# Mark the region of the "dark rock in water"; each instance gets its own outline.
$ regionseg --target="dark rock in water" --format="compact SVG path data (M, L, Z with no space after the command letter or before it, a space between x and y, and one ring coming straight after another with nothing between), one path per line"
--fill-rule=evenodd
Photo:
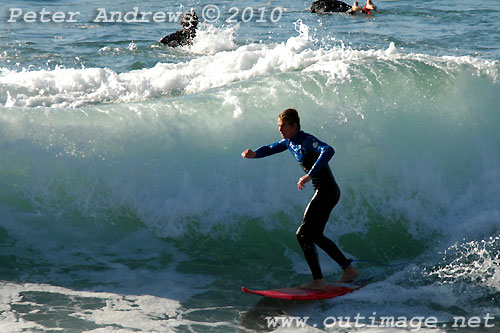
M310 10L313 13L323 14L327 13L338 12L346 12L350 10L351 6L341 1L335 0L317 0L312 3Z

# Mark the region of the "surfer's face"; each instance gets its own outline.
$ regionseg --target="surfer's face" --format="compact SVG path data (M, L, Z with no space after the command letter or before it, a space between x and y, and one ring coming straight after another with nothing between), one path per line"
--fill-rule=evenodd
M291 139L297 132L297 124L295 123L291 126L288 122L278 118L278 127L281 134L284 139Z

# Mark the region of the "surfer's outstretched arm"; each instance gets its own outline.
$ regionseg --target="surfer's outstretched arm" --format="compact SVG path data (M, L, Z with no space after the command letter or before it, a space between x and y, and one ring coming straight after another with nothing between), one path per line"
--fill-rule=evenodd
M276 142L272 144L263 146L258 149L254 152L253 150L249 149L246 150L241 153L241 156L245 158L260 158L264 157L285 151L287 148L287 140L283 139L283 140Z

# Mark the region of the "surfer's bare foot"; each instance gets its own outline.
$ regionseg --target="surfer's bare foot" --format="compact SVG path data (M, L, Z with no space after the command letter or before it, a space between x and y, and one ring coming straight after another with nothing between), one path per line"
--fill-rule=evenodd
M359 274L356 268L351 264L346 268L344 269L344 273L342 277L339 281L339 283L346 283L351 281L358 277Z
M318 280L314 280L308 283L303 284L297 287L301 289L314 290L318 290L325 291L326 289L326 284L324 280L325 279L316 279Z

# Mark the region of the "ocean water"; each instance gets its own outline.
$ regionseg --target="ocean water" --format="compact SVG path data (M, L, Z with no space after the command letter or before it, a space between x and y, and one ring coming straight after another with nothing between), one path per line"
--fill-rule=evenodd
M319 16L308 12L310 1L229 1L168 3L161 1L16 1L0 4L0 302L0 332L253 332L257 331L408 332L498 332L500 328L500 46L500 3L470 1L374 1L380 10L371 16L338 14ZM288 152L259 160L242 160L240 152L279 140L276 115L288 107L298 108L304 130L331 144L337 152L329 163L343 193L325 231L350 258L380 261L355 263L363 277L373 277L372 282L357 292L335 299L313 302L277 301L241 293L240 288L264 289L296 285L309 281L310 273L294 236L312 192L311 184L302 192L295 187L302 171ZM202 20L217 8L221 17L201 23L194 45L175 49L156 45L161 36L180 28L177 22L95 22L101 10L131 12L138 11L181 12L194 7ZM72 22L43 22L40 16L22 21L25 12L80 12ZM327 281L334 282L342 271L323 253L319 254ZM269 319L307 319L307 325L273 325ZM418 325L419 318L436 318L435 326ZM383 317L399 318L398 325L384 326Z

